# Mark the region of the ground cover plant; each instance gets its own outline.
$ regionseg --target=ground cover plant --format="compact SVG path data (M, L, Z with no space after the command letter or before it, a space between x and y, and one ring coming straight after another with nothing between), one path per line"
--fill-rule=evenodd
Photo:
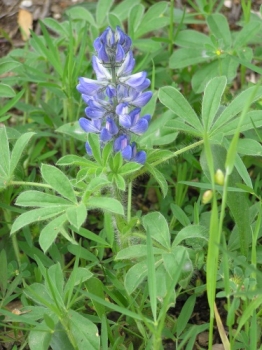
M61 21L45 17L40 23L41 35L31 32L31 37L22 48L14 48L0 60L0 156L0 208L1 212L0 273L0 349L62 350L153 349L261 349L262 303L261 195L262 111L261 61L262 11L253 10L251 1L241 1L241 17L234 27L230 27L223 1L202 0L185 2L184 8L178 8L174 1L100 0L95 3L84 3L67 9Z

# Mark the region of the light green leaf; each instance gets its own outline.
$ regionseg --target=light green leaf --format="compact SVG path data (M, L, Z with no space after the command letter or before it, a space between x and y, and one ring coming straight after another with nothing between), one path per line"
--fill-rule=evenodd
M127 259L128 260L135 259L139 258L144 257L147 255L147 245L137 244L123 249L118 252L115 258L115 260L123 260ZM153 248L154 255L155 254L162 254L166 252L166 250L157 248Z
M16 105L16 104L20 99L23 95L25 91L26 90L23 90L21 91L15 95L15 96L12 100L8 101L5 105L1 107L0 113L0 117L4 115L5 115L6 112Z
M22 65L20 64L22 63L15 61L7 61L5 62L1 62L0 65L0 76L8 72L12 71L16 68Z
M169 63L169 67L172 69L180 69L201 63L206 61L213 57L214 56L211 56L207 55L205 50L197 48L196 49L188 48L182 48L172 52L174 53L170 56Z
M77 202L72 185L67 177L62 171L55 167L50 165L43 164L41 167L41 173L44 180L58 193L72 202L76 204Z
M118 26L122 27L121 26L122 24L120 18L116 16L114 12L112 14L112 12L108 14L107 19L110 27L114 29L115 28Z
M85 8L81 6L74 6L66 11L66 14L70 16L73 19L80 19L84 20L94 26L96 26L93 16L90 11L89 11Z
M258 142L255 140L247 138L243 138L245 139L239 139L238 142L237 148L237 152L244 155L258 156L262 156L262 145Z
M208 232L206 228L206 227L198 225L191 225L186 227L185 227L180 231L177 234L172 244L172 247L174 247L178 245L184 240L194 239L194 244L198 241L204 239L202 240L208 241ZM201 246L202 246L201 242L200 245Z
M35 190L29 190L31 191L26 191L21 193L17 198L16 201L16 205L27 207L64 207L65 210L67 207L72 205L71 202L70 202L65 199L64 198L49 194Z
M170 207L172 211L172 213L177 220L184 226L186 226L190 225L190 221L187 215L180 206L176 205L178 204L171 203Z
M231 39L231 32L228 23L227 18L223 15L219 13L215 13L207 17L207 21L209 28L214 36L216 37L218 41L221 39L223 44L222 49L226 48L230 48L232 40Z
M168 225L166 220L162 214L158 212L155 212L145 215L142 220L145 230L150 233L151 237L162 246L166 248L166 249L170 249L170 234Z
M48 250L55 240L61 229L62 229L63 225L67 220L66 214L62 214L51 221L47 224L41 232L39 238L39 244L42 250L45 252Z
M70 136L78 140L85 142L87 141L87 133L82 130L79 125L79 123L77 120L76 122L64 124L58 128L57 127L56 132L62 133Z
M128 271L125 276L124 284L126 290L129 295L133 293L133 292L143 281L146 278L147 274L147 265L146 261L142 261L132 266Z
M205 89L204 94L202 106L202 119L205 130L208 132L217 113L220 106L222 96L226 86L227 81L226 77L222 76L224 77L216 77L209 81Z
M29 211L26 212L22 214L17 218L15 220L12 226L12 228L10 234L12 234L17 231L21 229L21 228L30 224L34 222L37 222L49 219L63 212L66 209L59 207L49 207L47 208L40 208Z
M99 0L96 6L96 19L97 25L98 27L102 27L105 23L105 20L107 15L110 11L110 9L114 1L115 0Z
M122 204L117 200L113 198L101 197L93 197L88 199L87 206L90 208L96 208L104 210L121 215L124 215L124 210Z
M28 342L30 349L47 350L50 348L49 346L51 339L52 335L50 331L46 326L44 321L42 321L39 325L31 330L28 337ZM46 328L46 331L43 330Z
M0 83L0 96L4 98L4 97L7 98L11 98L15 96L16 94L14 90L10 86L6 84Z
M28 133L22 134L16 142L12 151L10 163L10 173L12 174L14 171L18 163L25 148L29 142L31 138L35 133L34 132L30 132Z
M151 174L157 182L158 183L160 187L164 197L165 197L168 191L168 187L167 182L163 174L155 167L154 167L147 163L145 167L146 167L147 171L151 173Z
M149 8L145 14L138 28L135 32L135 38L141 37L143 35L147 33L163 27L167 25L170 22L169 17L164 17L163 15L166 10L167 6L167 2L161 1L149 7Z
M100 279L93 277L86 282L85 285L86 286L88 291L100 298L105 299L104 291L104 287L103 283ZM105 315L106 311L106 309L104 305L102 305L96 301L91 299L95 308L96 311L100 319Z
M10 155L9 144L5 127L0 127L0 148L1 152L0 171L0 177L6 178L7 181L10 175Z
M125 0L120 2L114 7L113 12L121 21L124 21L128 16L128 14L132 8L136 5L140 3L140 0Z
M197 115L183 95L176 89L170 86L166 86L168 87L164 87L160 88L159 93L159 98L162 104L163 104L170 109L177 115L187 123L191 125L197 130L201 132L202 132L203 128L201 124Z
M79 313L73 310L69 310L68 315L68 320L70 329L74 335L77 345L78 350L100 350L100 339L98 330L95 324L87 318L83 316Z
M66 214L69 222L77 229L79 229L86 219L87 215L87 211L86 206L82 203L76 206L73 206L67 209Z
M206 35L198 31L192 30L180 30L178 34L175 39L175 44L179 46L197 50L197 52L200 52L199 48L201 47L205 48L205 45L211 45L212 43L209 37ZM192 53L193 51L190 50Z
M142 166L143 165L134 162L130 162L125 164L119 169L119 174L124 176L125 175L131 174L135 172L141 168Z
M145 8L142 4L137 4L136 6L132 7L133 8L129 11L128 22L129 35L133 38L134 34L137 30L142 20Z
M261 31L261 22L257 21L248 21L250 22L246 23L245 24L241 30L242 31L237 32L237 33L234 43L233 42L234 49L239 49L237 48L242 47L248 44L255 35L257 32Z

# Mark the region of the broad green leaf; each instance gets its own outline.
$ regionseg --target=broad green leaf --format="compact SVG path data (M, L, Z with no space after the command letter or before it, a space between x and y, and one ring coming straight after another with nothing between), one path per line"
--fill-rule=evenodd
M213 57L206 54L206 52L202 49L182 48L172 52L174 53L170 56L169 63L169 67L172 69L180 69L194 65L198 64L199 63L205 62Z
M88 199L87 206L90 208L96 208L104 210L117 214L124 215L124 210L122 204L117 200L113 198L101 197L93 197Z
M166 248L166 249L170 249L170 234L168 225L166 220L162 214L158 212L155 212L145 215L142 220L145 230L150 233L151 237L162 246Z
M72 206L67 209L66 213L68 220L72 226L73 225L78 230L85 221L87 216L87 211L86 206L82 203L79 204L75 206Z
M87 318L83 316L79 313L73 310L69 310L68 315L68 320L70 329L74 335L77 345L77 350L100 350L100 339L98 330L95 324Z
M220 76L225 76L229 82L236 76L237 70L239 63L232 59L230 55L222 59L218 59L202 67L201 69L197 70L192 79L192 84L193 90L197 93L203 92L208 82L215 77Z
M211 45L212 43L209 37L206 35L198 31L194 30L180 30L178 34L175 39L175 44L181 47L185 47L188 48L193 49L197 49L197 52L200 52L199 49L202 45L203 48L206 45ZM192 53L193 51L190 50Z
M33 283L33 284L26 286L26 288L24 290L25 295L34 301L35 303L40 304L49 308L51 305L51 309L53 309L52 306L54 303L54 301L50 295L47 291L46 287L42 284L38 283Z
M156 277L155 259L153 251L153 246L151 234L150 230L147 230L147 235L146 233L147 238L146 242L147 248L147 257L146 262L147 260L148 274L148 285L150 301L151 308L154 321L155 323L157 319L157 291L156 284L157 286Z
M56 165L65 166L71 165L73 164L81 166L91 166L96 167L96 164L93 162L83 157L80 157L76 155L67 155L65 156L64 156L57 161Z
M56 129L57 132L65 134L70 136L74 138L83 142L86 142L87 140L87 133L82 130L79 125L79 122L77 121L74 122L65 124ZM84 145L83 147L83 152L84 150Z
M112 14L112 12L108 14L107 19L108 22L110 27L114 29L115 28L118 26L121 27L122 25L120 18L116 16L114 12Z
M262 125L261 111L256 111L251 111L247 113L243 122L240 129L240 133L248 130L254 129L254 124L256 128L260 128ZM233 135L234 135L239 123L239 122L238 118L236 118L226 124L223 125L223 133L228 136Z
M167 25L169 22L169 17L164 17L163 15L166 10L167 6L167 2L161 1L157 3L149 7L149 8L145 14L138 28L135 32L135 38L141 37L143 35L147 33L163 27Z
M108 247L109 245L107 241L103 238L96 234L84 228L79 228L81 229L77 230L77 233L83 237L84 237L92 241L97 243L99 245L103 247Z
M77 202L75 194L72 186L68 178L67 177L62 171L55 167L50 165L43 164L41 167L41 173L44 180L58 193L72 202L76 204Z
M123 176L119 174L114 174L113 176L113 180L115 183L117 187L120 191L125 191L126 189L126 184L125 180Z
M75 350L75 349L70 341L66 332L60 322L59 321L56 325L54 332L52 335L52 340L51 338L50 346L52 349L53 350L59 350L63 349L68 350Z
M62 37L66 36L68 37L70 35L67 29L66 30L67 26L63 25L63 23L60 23L56 20L52 18L46 18L42 19L42 21L45 25L53 31L62 36Z
M100 140L97 134L92 133L88 133L88 141L92 151L92 154L94 158L99 165L102 165L101 152Z
M203 127L202 126L197 115L183 95L176 89L170 86L160 88L159 93L159 98L162 104L163 104L170 109L177 115L187 123L188 123L193 126L197 130L202 132Z
M4 97L7 98L13 98L16 94L12 87L10 87L10 86L6 84L0 83L0 95L3 99Z
M240 31L235 34L237 34L233 43L234 49L245 46L246 45L250 42L252 38L257 32L261 31L261 23L257 21L250 21L249 23L245 23L243 27Z
M239 139L237 148L237 152L244 155L258 156L262 156L262 145L257 141L252 139L246 138L242 139Z
M10 234L12 234L17 231L21 229L23 227L35 222L43 221L58 215L64 211L66 209L59 207L48 207L46 208L40 208L28 211L22 214L17 218L15 220L12 226L12 228Z
M70 202L65 199L64 198L49 194L35 190L29 190L31 191L26 191L21 193L17 198L16 201L16 205L22 206L25 207L59 207L64 207L65 210L67 207L72 205L71 202Z
M86 268L74 266L74 268L70 273L69 279L68 280L65 286L64 291L64 295L66 298L66 294L73 291L74 287L80 285L89 279L94 275Z
M137 244L120 250L115 257L115 260L126 260L124 259L130 260L139 258L144 257L147 255L147 245ZM153 248L154 255L155 254L162 254L166 252L166 250L165 249Z
M64 276L60 263L57 263L49 267L45 281L45 285L48 292L53 296L54 300L61 308L65 308L65 306L63 298Z
M227 83L226 77L222 76L224 77L216 77L209 81L205 89L204 94L202 105L202 119L205 130L208 132L212 123L215 118L219 108L220 107L221 99Z
M253 102L262 97L262 87L257 88L256 86L252 86L239 94L224 110L217 119L214 124L212 128L212 134L218 133L218 129L219 130L223 132L223 125L227 124L230 120L231 120L238 114L242 111L247 102L248 101L249 101L251 96L253 96Z
M203 240L208 241L208 232L206 228L206 227L198 225L192 225L185 227L180 231L177 234L172 244L172 248L178 245L184 240L192 240L195 246L199 241L199 245L200 249L203 245L199 240Z
M142 261L132 266L128 271L125 276L124 284L126 290L129 295L133 293L136 288L141 284L146 277L147 275L147 265L146 261Z
M144 39L135 39L133 42L133 46L137 48L140 51L146 54L151 53L153 53L161 49L161 45L160 43L153 40L151 39L153 38L146 38Z
M89 262L89 261L91 262L98 263L98 261L97 257L88 250L78 245L74 244L71 244L67 247L69 252L76 256L80 259L83 259Z
M163 174L155 167L150 165L151 164L146 164L146 168L151 174L157 182L158 183L160 187L164 197L165 197L168 191L168 187L167 182Z
M166 124L166 127L174 130L174 132L176 131L180 131L186 133L186 134L190 134L196 137L202 137L202 133L191 126L187 124L180 118L175 118L171 120Z
M231 45L232 40L231 39L231 32L228 23L227 18L223 15L219 13L215 13L207 17L207 23L211 32L215 36L218 41L222 40L222 49L228 49Z
M28 338L28 342L30 349L47 350L49 349L50 342L51 340L52 334L46 325L44 321L42 321L39 325L39 326L33 328L30 332Z
M65 214L62 214L51 221L43 228L40 234L39 239L39 244L41 248L44 252L46 252L54 242L56 240L57 236L62 228L64 223L68 220Z
M128 26L129 34L133 39L134 34L137 30L142 20L145 8L142 4L137 4L136 6L132 7L133 8L129 11L128 22Z
M172 211L172 213L177 220L184 226L186 226L190 225L190 221L188 217L181 207L174 203L171 203L170 207Z
M124 21L128 16L128 14L132 8L136 5L140 3L140 0L125 0L120 2L114 7L113 12L121 21Z
M104 291L104 287L103 283L100 279L93 277L92 278L87 281L86 280L85 286L87 287L88 291L97 296L103 299L105 299ZM105 315L106 311L105 307L106 306L102 305L96 301L91 299L95 308L96 311L100 319Z
M22 134L16 142L12 151L10 162L10 173L12 174L14 171L18 163L25 148L29 142L31 138L35 133L34 132L30 132L28 133Z
M105 20L107 15L110 11L110 9L114 1L115 0L99 0L96 6L96 19L97 25L98 27L102 27L105 23Z
M91 180L88 184L86 188L86 192L94 193L100 189L110 184L110 183L107 179L100 177L96 177L92 179Z
M142 166L143 165L134 162L130 162L125 164L119 169L119 174L124 176L130 174L131 174L135 172L141 168Z
M96 26L95 21L93 16L89 10L81 6L74 6L72 7L66 11L66 14L70 16L73 19L80 19L84 20L94 26Z
M6 129L5 127L0 127L0 148L1 152L0 171L0 177L6 178L7 181L10 175L10 153L8 140L7 136Z
M8 72L12 71L16 68L22 65L21 64L21 63L17 61L4 61L6 62L1 62L0 65L0 76Z

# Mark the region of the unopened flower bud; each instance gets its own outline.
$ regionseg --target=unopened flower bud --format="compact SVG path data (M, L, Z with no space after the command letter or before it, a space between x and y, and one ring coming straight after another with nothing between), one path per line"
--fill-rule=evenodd
M209 203L211 200L213 196L213 194L212 190L209 190L205 191L202 197L202 203L205 204Z
M224 184L224 174L221 169L217 169L216 173L215 174L215 180L216 184L223 186Z

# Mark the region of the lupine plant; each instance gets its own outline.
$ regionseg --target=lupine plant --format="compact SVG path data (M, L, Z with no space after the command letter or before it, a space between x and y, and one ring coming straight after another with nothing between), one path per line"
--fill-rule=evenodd
M231 29L226 17L220 12L224 3L204 0L189 1L192 12L175 8L175 0L155 2L146 8L143 0L125 0L114 4L113 0L100 0L95 4L75 6L67 10L65 20L59 22L49 17L40 22L42 35L31 34L31 39L23 49L14 49L0 61L1 84L0 139L0 207L2 215L0 233L0 344L13 349L50 350L166 349L170 346L179 349L212 348L216 341L226 349L261 349L261 295L262 287L261 262L261 164L262 90L259 78L254 82L247 82L246 74L260 74L261 48L261 17L251 12L251 1L241 1L243 14L237 31ZM199 302L204 299L208 308L207 315L197 311ZM207 347L200 343L200 337L207 334ZM204 34L198 30L204 25L209 30ZM12 307L12 301L18 302L17 308ZM194 321L197 313L201 321Z

